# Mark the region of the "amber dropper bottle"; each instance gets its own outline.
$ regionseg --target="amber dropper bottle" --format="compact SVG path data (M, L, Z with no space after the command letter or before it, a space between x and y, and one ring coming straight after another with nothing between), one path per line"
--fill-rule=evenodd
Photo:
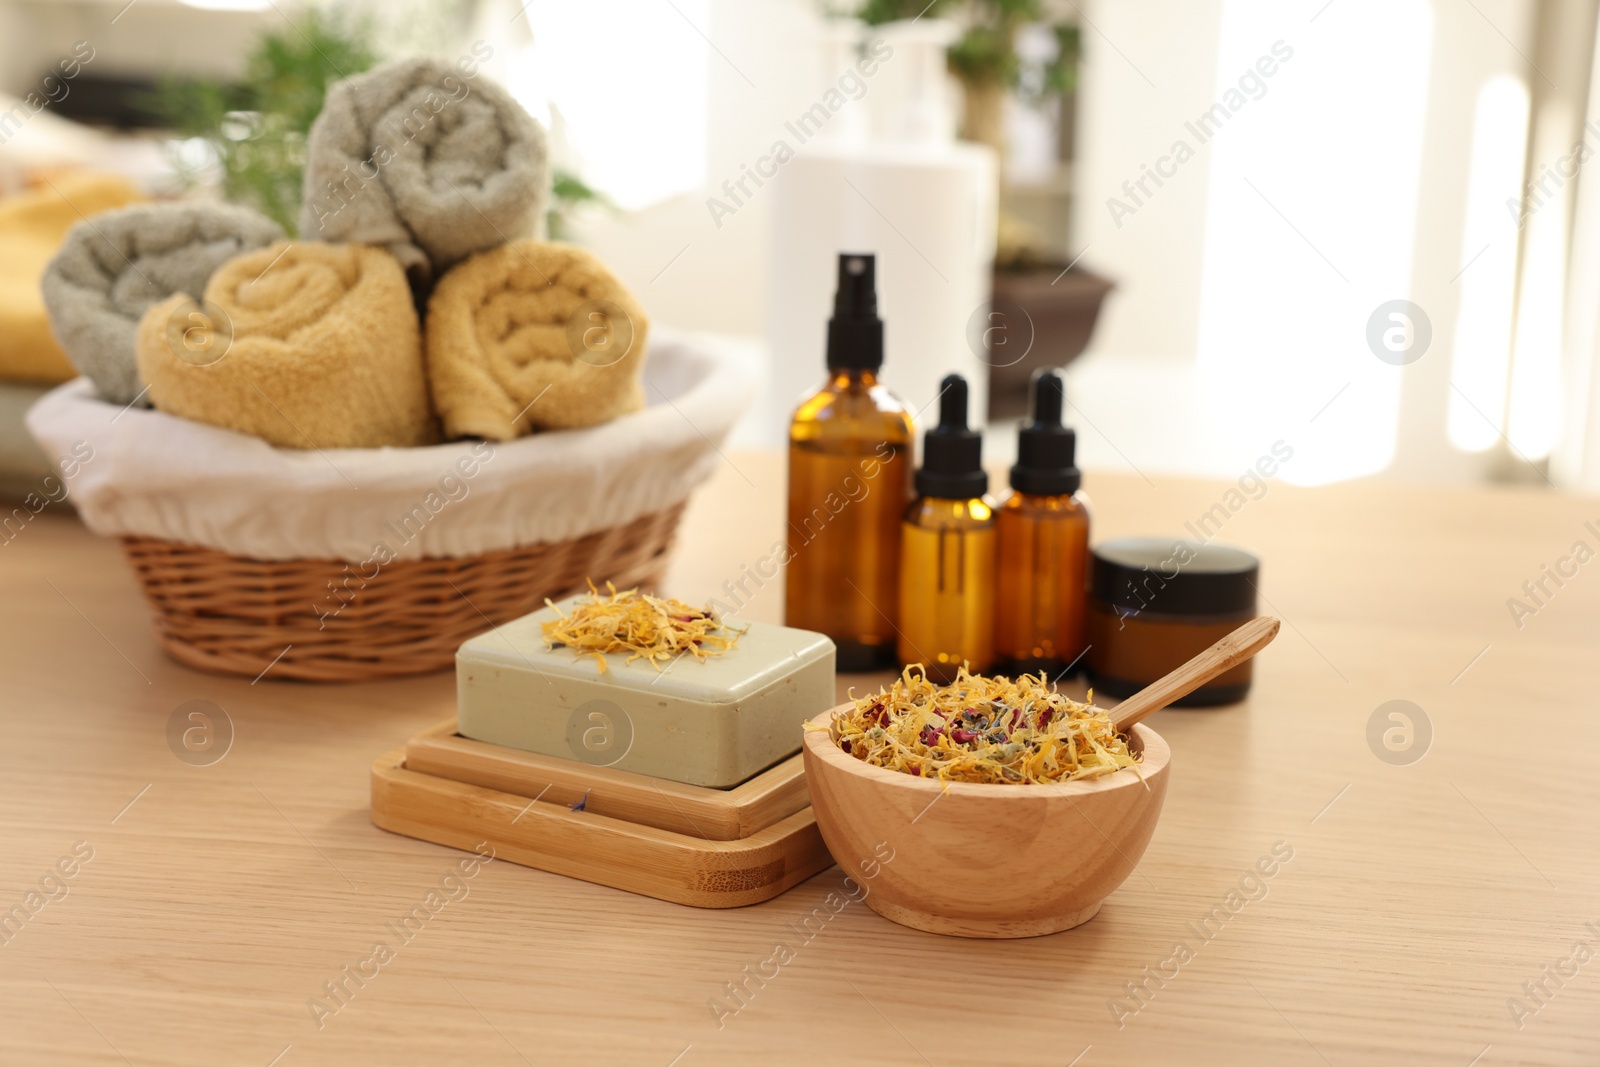
M785 598L785 624L829 635L837 647L836 664L840 671L870 671L894 664L900 554L900 519L910 495L913 424L909 411L877 379L883 360L883 324L877 313L874 256L841 253L838 263L838 287L827 335L827 383L798 407L790 423Z
M1019 430L1017 462L1009 472L1013 493L997 511L999 553L997 601L997 641L999 658L1009 670L1030 673L1045 672L1053 680L1076 663L1084 649L1089 530L1089 512L1076 495L1082 478L1075 464L1075 433L1061 424L1065 390L1061 376L1056 371L1040 371L1033 377L1033 419Z
M988 669L994 661L996 538L994 512L984 495L989 480L981 465L981 435L967 427L968 384L960 375L948 375L942 382L939 424L925 433L923 465L915 476L916 499L906 508L902 529L898 657L902 663L923 663L930 679L949 683L964 661L973 673Z

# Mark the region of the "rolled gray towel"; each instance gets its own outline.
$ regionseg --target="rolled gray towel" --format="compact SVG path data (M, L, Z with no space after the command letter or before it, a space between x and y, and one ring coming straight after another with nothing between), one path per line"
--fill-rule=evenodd
M545 130L502 87L438 61L416 58L390 62L332 85L310 132L299 238L383 246L400 260L419 296L449 267L477 252L521 238L542 236L549 183Z
M53 333L78 371L92 380L101 398L116 404L131 404L144 389L136 364L134 335L146 309L180 291L200 298L214 270L228 260L282 239L283 230L275 223L244 207L212 203L170 203L135 206L104 213L74 225L47 267L40 286Z

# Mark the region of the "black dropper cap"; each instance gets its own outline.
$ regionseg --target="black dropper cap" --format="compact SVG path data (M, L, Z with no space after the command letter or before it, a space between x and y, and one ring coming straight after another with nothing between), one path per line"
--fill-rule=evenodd
M969 499L983 495L988 487L988 477L981 465L981 433L967 428L968 384L960 374L950 374L943 379L940 397L940 423L925 433L923 466L916 472L915 484L918 495L948 499Z
M1075 465L1075 432L1063 426L1064 384L1061 376L1056 370L1040 370L1033 375L1033 421L1020 428L1018 439L1017 462L1010 470L1010 485L1019 492L1031 495L1068 495L1076 492L1081 484L1081 473Z
M879 370L883 361L883 321L878 317L875 284L875 256L871 254L841 253L838 258L838 280L833 314L828 326L826 361L829 370Z

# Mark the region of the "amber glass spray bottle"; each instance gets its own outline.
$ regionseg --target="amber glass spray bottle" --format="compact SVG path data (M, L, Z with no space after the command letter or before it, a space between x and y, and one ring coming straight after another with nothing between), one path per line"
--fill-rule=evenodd
M902 530L899 657L903 663L923 663L930 679L948 683L964 661L973 673L988 669L994 660L996 537L993 509L984 497L989 481L981 465L981 434L967 428L968 385L960 375L949 375L942 381L940 423L925 434L923 464L914 478L918 496L906 509Z
M877 313L874 256L841 253L838 264L838 287L827 337L828 382L795 410L790 427L785 624L827 634L837 645L837 668L842 671L870 670L893 664L900 556L900 519L910 495L913 425L910 413L877 379L883 360L883 324Z
M1087 507L1076 496L1082 478L1075 464L1075 433L1061 424L1064 396L1063 380L1056 371L1040 371L1033 378L1033 419L1018 432L1018 460L1009 473L1013 494L997 511L999 551L997 603L997 652L1009 670L1047 673L1053 678L1076 662L1084 648L1089 522Z

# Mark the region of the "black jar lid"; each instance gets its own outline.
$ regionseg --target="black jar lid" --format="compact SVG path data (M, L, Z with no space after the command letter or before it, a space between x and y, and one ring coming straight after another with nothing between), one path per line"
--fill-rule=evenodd
M1091 596L1122 613L1147 611L1175 615L1227 615L1255 613L1260 562L1253 553L1233 546L1172 538L1138 537L1103 542L1092 550Z

